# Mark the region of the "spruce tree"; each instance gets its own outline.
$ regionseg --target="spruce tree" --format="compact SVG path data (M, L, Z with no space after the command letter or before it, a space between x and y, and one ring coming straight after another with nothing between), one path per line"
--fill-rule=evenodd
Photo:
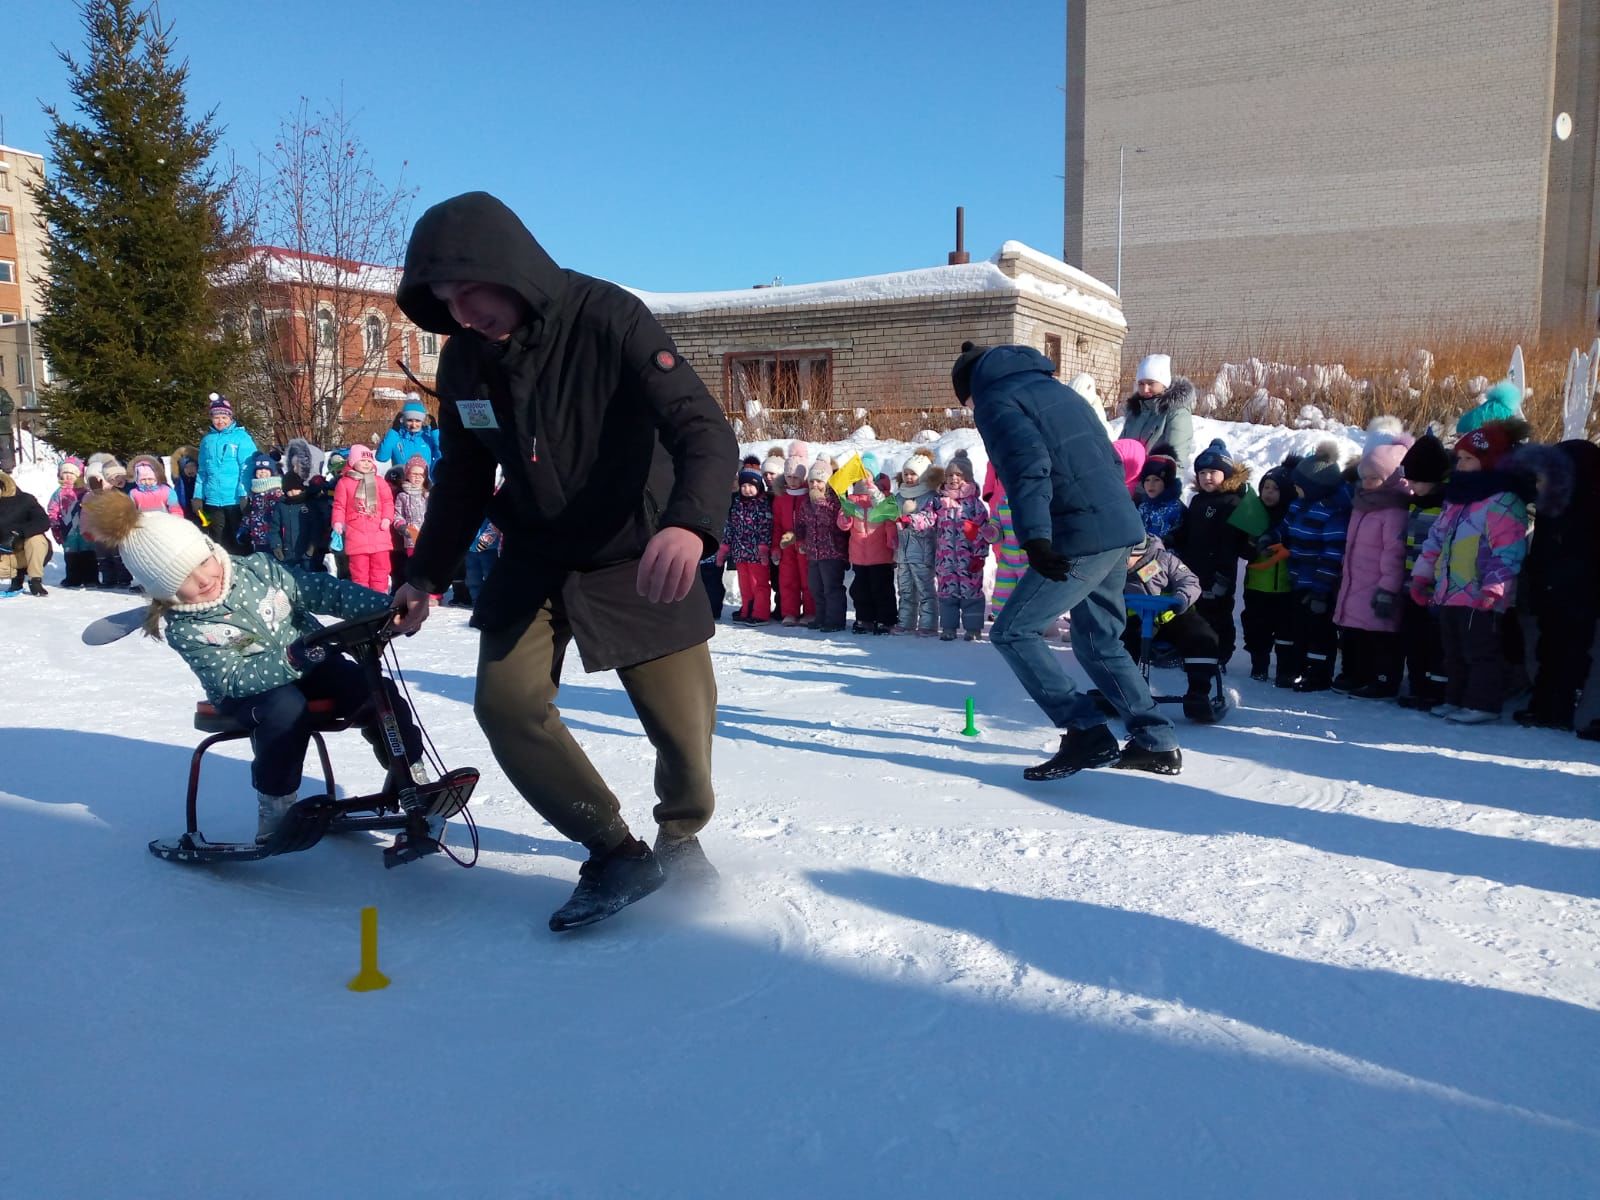
M130 0L81 0L88 58L81 63L62 51L82 121L70 122L48 105L52 169L36 197L49 234L50 275L39 333L57 379L44 396L48 434L57 448L82 455L106 449L122 457L139 452L166 453L205 431L207 392L225 386L242 353L237 337L222 334L209 277L238 253L237 239L224 225L225 192L208 162L220 134L211 112L195 123L186 116L186 63L173 61L171 34Z

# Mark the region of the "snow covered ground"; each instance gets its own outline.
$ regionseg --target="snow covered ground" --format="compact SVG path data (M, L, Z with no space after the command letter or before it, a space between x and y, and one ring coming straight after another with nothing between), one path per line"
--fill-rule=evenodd
M726 883L711 903L660 893L601 926L556 937L544 923L575 882L579 855L507 788L470 714L476 635L449 609L399 649L416 704L449 765L478 765L483 861L465 872L438 858L385 872L374 839L329 839L306 853L229 868L182 868L146 854L145 841L179 831L197 687L174 653L138 637L91 651L77 633L128 597L59 591L0 602L6 658L0 782L0 1194L7 1197L664 1196L1590 1197L1600 1192L1600 820L1595 819L1600 747L1555 732L1459 728L1385 704L1289 693L1235 677L1244 705L1218 727L1181 726L1186 772L1172 780L1102 771L1036 786L1019 775L1056 741L990 646L724 626L713 643L721 689L717 818L703 838ZM614 678L572 666L562 711L641 829L649 826L651 753ZM201 824L211 838L247 835L253 824L245 751L207 758ZM359 908L379 907L387 991L353 994ZM350 787L377 782L364 742L333 739L337 774ZM975 697L979 738L960 736L965 697Z

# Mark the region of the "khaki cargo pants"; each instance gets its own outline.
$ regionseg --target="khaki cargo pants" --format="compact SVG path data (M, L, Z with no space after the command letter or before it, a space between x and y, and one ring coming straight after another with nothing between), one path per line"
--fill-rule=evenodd
M33 535L23 539L22 547L21 565L26 576L32 579L42 579L44 567L49 551L49 544L45 535ZM0 553L0 580L10 581L18 571L18 557L12 553Z
M528 803L563 835L594 850L611 849L630 833L617 799L564 724L555 702L571 629L564 617L548 606L501 631L482 633L474 707L475 715L501 768ZM658 801L652 813L666 838L693 836L709 821L714 807L711 762L717 695L708 644L703 643L617 672L657 756L653 785Z

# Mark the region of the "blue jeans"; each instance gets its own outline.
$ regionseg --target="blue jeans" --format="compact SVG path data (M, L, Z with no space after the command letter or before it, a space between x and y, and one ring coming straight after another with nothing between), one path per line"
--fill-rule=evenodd
M1139 669L1121 640L1127 623L1124 595L1129 548L1120 548L1075 560L1066 581L1051 581L1030 568L1019 581L991 631L990 639L1032 698L1057 728L1086 730L1106 723L1094 701L1078 690L1043 637L1062 612L1070 610L1072 647L1081 666L1122 717L1132 741L1145 749L1164 751L1178 748L1173 723L1160 712Z

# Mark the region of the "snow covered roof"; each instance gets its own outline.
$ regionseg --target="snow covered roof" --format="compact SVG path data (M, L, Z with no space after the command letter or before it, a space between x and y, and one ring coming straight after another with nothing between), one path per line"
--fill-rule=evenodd
M247 262L263 266L268 282L287 284L309 284L385 294L392 297L398 286L402 273L400 268L340 259L325 255L305 253L277 246L252 246Z
M734 290L660 293L625 287L657 314L805 307L903 300L991 292L1027 293L1057 303L1118 328L1127 328L1114 289L1089 274L1017 241L1007 241L987 260L969 264L926 267L892 273L810 283ZM270 282L288 284L312 284L394 295L402 274L400 268L303 253L280 247L253 247L250 261L263 264Z
M1090 275L1016 241L1007 241L989 260L969 264L920 268L893 273L811 283L724 291L660 293L628 288L656 314L779 308L903 300L987 292L1026 293L1039 296L1121 328L1127 327L1113 289Z

